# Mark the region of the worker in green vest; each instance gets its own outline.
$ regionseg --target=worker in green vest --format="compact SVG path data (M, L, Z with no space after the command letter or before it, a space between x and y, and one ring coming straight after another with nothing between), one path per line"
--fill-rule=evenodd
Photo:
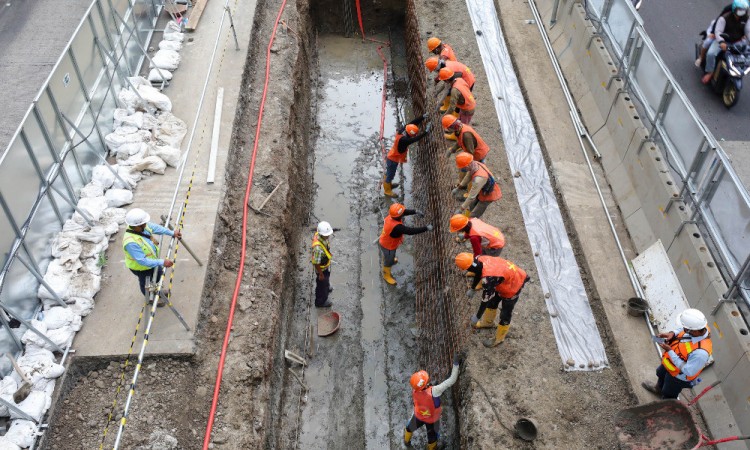
M174 263L167 259L159 259L159 253L157 235L166 235L181 238L181 234L179 230L174 231L150 222L150 215L141 209L135 208L127 212L125 221L128 226L123 236L123 246L126 267L138 277L141 293L146 297L146 287L152 279L152 274L154 281L158 280L164 267L172 267ZM161 298L157 306L163 306L167 303ZM165 294L160 294L165 298Z

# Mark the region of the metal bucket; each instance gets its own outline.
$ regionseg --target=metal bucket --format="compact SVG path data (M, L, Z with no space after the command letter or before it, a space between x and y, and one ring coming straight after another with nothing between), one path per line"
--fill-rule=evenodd
M537 438L538 432L536 423L532 419L526 418L521 418L516 421L514 428L516 435L521 439L525 441L533 441Z
M634 317L641 317L649 308L648 302L642 298L635 297L628 299L627 308L628 314Z

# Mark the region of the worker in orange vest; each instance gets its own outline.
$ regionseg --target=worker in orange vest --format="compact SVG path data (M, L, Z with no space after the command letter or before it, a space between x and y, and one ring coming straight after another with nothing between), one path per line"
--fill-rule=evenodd
M423 213L419 211L405 208L403 204L395 203L390 206L389 210L389 214L384 220L383 228L379 238L379 242L383 256L383 277L386 282L392 285L398 284L392 276L391 271L392 266L398 262L396 255L396 250L403 242L405 235L417 235L433 229L432 224L422 227L409 227L403 224L403 217L416 214L420 217L424 217Z
M664 351L661 364L656 371L658 383L642 382L642 387L663 399L677 399L682 389L694 387L700 381L698 377L707 364L712 353L712 343L710 330L705 315L699 310L690 308L681 313L678 320L679 329L657 335L662 340L659 344Z
M454 155L458 149L467 152L472 155L475 161L484 162L489 151L489 147L486 143L474 128L467 124L462 123L458 118L450 114L447 114L442 117L441 121L445 134L452 133L456 136L456 142L449 150L449 155Z
M469 86L463 78L457 77L455 73L450 69L446 67L439 71L438 78L442 81L446 82L450 87L449 93L450 97L448 108L444 111L450 114L458 114L458 118L465 124L470 124L475 110L476 102ZM441 106L438 112L443 112Z
M482 216L489 204L502 198L502 194L498 182L485 164L474 160L472 155L463 151L456 154L456 164L459 170L464 173L463 177L452 191L453 196L458 195L459 191L465 188L471 184L468 194L457 214L462 213L468 217L478 218Z
M395 138L391 148L386 157L386 171L383 181L384 195L392 198L398 196L393 193L393 189L399 185L392 183L399 165L407 162L408 149L409 145L415 143L425 137L431 131L431 124L427 123L422 133L419 133L419 125L429 117L426 113L424 115L416 118L410 122L404 127L397 130Z
M454 72L454 76L462 78L467 84L472 92L475 82L475 77L469 67L458 61L451 61L436 57L431 57L426 60L425 65L430 72L440 71L442 68L447 68ZM442 93L447 85L444 82L437 90L436 95L437 99L443 97L442 104L439 109L439 113L444 114L448 109L451 98L450 96L451 92L449 88L445 94ZM434 79L436 85L441 82L438 74ZM454 140L450 135L448 139Z
M426 425L428 441L426 448L430 450L436 450L439 436L439 422L442 411L440 396L457 381L461 359L460 353L457 352L454 358L451 373L448 379L435 386L430 385L430 378L427 371L421 370L413 374L410 378L414 408L412 416L408 422L404 431L404 444L410 448L413 432Z
M503 342L509 330L513 310L516 304L522 289L530 279L525 271L511 262L502 258L484 255L475 257L469 253L459 253L455 259L456 265L468 275L473 275L470 288L467 292L467 296L472 297L476 289L480 288L484 291L478 312L471 319L474 328L493 328L498 306L502 303L499 323L496 330L495 338L482 343L487 347L494 347Z
M472 246L474 256L486 255L493 256L500 256L505 244L505 239L503 234L499 229L484 222L477 218L468 218L462 214L456 214L450 218L450 233L462 232L464 237L457 237L457 242L462 242L468 239Z
M438 37L432 37L427 40L427 47L429 51L436 55L439 55L442 59L453 61L457 61L456 56L452 48L449 44L442 42Z

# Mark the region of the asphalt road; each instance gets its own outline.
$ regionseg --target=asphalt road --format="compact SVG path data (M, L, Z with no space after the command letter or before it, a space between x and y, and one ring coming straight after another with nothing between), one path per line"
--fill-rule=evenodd
M724 139L728 141L750 141L750 85L745 84L738 104L729 110L723 104L721 98L708 87L700 83L700 70L694 66L694 45L699 38L698 33L706 28L709 24L729 2L729 0L644 0L639 12L643 18L645 27L661 56L705 123L717 139ZM746 78L745 83L750 82L750 78Z

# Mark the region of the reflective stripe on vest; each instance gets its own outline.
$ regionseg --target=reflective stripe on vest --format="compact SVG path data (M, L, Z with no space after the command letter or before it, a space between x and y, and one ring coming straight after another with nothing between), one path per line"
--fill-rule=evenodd
M473 135L476 142L473 157L475 161L480 161L484 159L487 155L489 150L489 146L485 142L479 135L474 128L466 124L462 124L457 140L459 145L462 150L467 151L464 142L464 136L467 132Z
M450 60L444 62L444 66L450 69L455 73L459 72L462 74L461 79L465 80L470 89L472 88L475 82L475 77L469 68L465 65L459 62Z
M492 174L485 164L477 161L472 161L470 168L472 181L476 176L488 179ZM492 191L488 195L481 191L477 196L478 201L491 202L501 199L502 195L498 181L493 174L493 179L495 179L495 184Z
M690 353L697 349L701 349L707 352L710 356L712 352L712 342L710 336L710 330L707 326L708 336L704 339L698 342L696 348L693 348L693 345L691 341L681 342L681 340L686 333L685 331L679 332L672 341L668 342L671 348L677 355L681 359L687 363ZM666 351L663 355L662 363L669 374L675 377L681 373L681 370L674 365ZM688 381L692 381L699 376L703 369L701 369L691 377L685 376Z
M320 267L324 270L331 266L332 256L326 245L324 244L322 240L319 240L319 235L316 231L313 238L311 248L320 247L324 252L325 256L325 260L321 262Z
M443 43L443 49L440 54L440 56L450 61L457 61L457 59L453 50L451 46L447 44Z
M136 243L141 249L147 259L158 259L158 246L152 243L150 239L137 234L126 231L123 238L123 248L125 256L125 264L128 269L139 271L151 270L153 267L144 266L138 263L130 254L125 247L131 243ZM151 235L153 235L152 229L147 225L145 228L144 232L148 232Z
M398 150L398 145L400 140L403 136L403 134L396 134L394 142L390 150L387 155L388 159L398 163L407 163L408 146L406 151L401 154Z
M485 223L477 218L472 218L468 221L473 225L469 231L469 236L478 236L482 238L482 247L494 249L502 249L505 244L505 238L501 231L497 228ZM485 241L488 243L485 245Z
M504 281L497 285L495 289L499 296L503 298L511 298L518 294L527 279L527 275L525 271L513 263L502 258L483 255L476 258L483 264L482 277L503 277Z
M432 394L432 385L427 388L420 391L413 390L414 416L422 422L431 424L439 420L442 410L442 406L435 406L435 399Z
M388 250L396 250L402 243L404 239L403 233L400 237L396 238L391 237L390 234L395 226L401 223L401 220L396 220L389 216L387 216L384 221L384 225L379 239L380 245L384 248Z
M463 79L460 78L453 81L452 88L456 89L460 92L462 97L463 97L464 103L455 105L458 109L466 111L474 111L476 103L473 95L470 90L469 86L467 84Z

